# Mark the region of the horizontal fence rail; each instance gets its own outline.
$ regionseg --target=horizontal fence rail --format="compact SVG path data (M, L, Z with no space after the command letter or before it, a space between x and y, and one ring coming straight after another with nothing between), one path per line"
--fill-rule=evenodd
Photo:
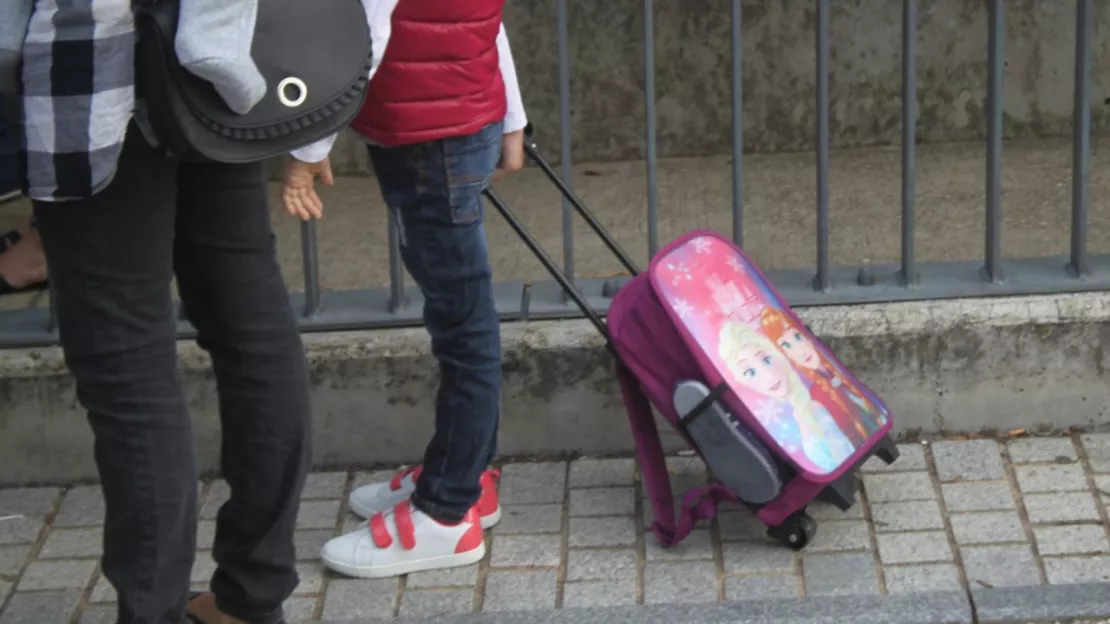
M915 256L915 207L917 96L917 0L902 0L901 257L899 264L870 266L830 266L829 128L829 0L813 0L815 20L816 121L814 131L816 163L816 217L815 264L812 268L769 271L769 277L794 306L1089 291L1110 288L1110 255L1090 256L1087 250L1091 139L1091 0L1075 0L1075 21L1072 201L1070 256L1004 260L1002 252L1002 208L1003 107L1005 48L1004 0L987 0L987 51L985 236L982 260L951 262L918 262ZM575 279L574 202L572 177L571 68L566 0L555 0L558 55L560 184L567 190L562 201L562 268L567 280L526 284L521 280L495 284L495 297L503 321L582 316L564 286L572 284L581 289L583 298L601 317L625 278ZM422 298L418 289L405 285L399 225L391 217L388 227L389 288L327 292L321 288L316 224L302 224L303 291L290 293L303 332L352 330L421 325ZM647 248L653 255L660 247L658 203L654 9L653 0L645 0L643 33ZM743 0L730 0L732 192L732 238L742 246L745 237L743 190ZM57 342L53 305L36 308L0 312L0 348L43 345ZM194 333L182 315L180 336L191 337ZM554 176L555 170L540 158L536 163ZM535 157L542 148L530 144L527 151ZM545 266L557 268L556 261L545 256ZM626 269L632 269L631 261L622 256ZM492 191L486 199L499 203Z

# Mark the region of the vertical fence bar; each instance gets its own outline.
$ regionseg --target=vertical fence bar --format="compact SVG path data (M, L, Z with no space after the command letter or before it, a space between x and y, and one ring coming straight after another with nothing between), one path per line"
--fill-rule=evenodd
M743 111L742 18L742 0L731 0L731 47L732 59L731 63L732 99L732 202L733 220L732 229L734 242L739 246L743 247L743 234L742 167L743 145Z
M1000 263L1001 259L1001 175L1003 68L1004 50L1004 0L989 0L988 98L988 114L986 192L986 231L984 276L988 281L997 283L1003 279Z
M404 298L404 279L403 266L401 260L401 240L400 229L398 225L399 214L391 209L388 220L388 237L389 253L388 257L389 267L390 289L389 312L395 313L406 305Z
M1090 71L1091 0L1077 0L1075 76L1073 122L1074 129L1073 162L1073 185L1071 239L1071 258L1070 269L1077 278L1089 274L1087 250L1088 190L1090 174L1090 132L1091 116L1090 93Z
M316 223L314 219L307 221L302 221L301 228L302 256L305 300L304 305L304 317L311 317L318 311L320 300L320 287L319 274Z
M644 55L646 134L646 158L648 225L648 239L649 257L654 256L658 249L658 226L656 172L657 159L656 146L655 67L654 69L654 17L653 0L644 0Z
M825 292L829 287L829 215L828 196L829 138L828 29L829 16L828 9L828 0L817 0L816 45L817 94L816 98L817 116L817 273L815 281L815 289Z
M901 277L903 285L909 287L916 283L915 250L915 223L916 127L917 112L916 93L916 33L917 13L916 0L903 0L903 53L902 110L903 123L902 132L902 220L901 228L902 240L902 260Z
M559 100L561 165L561 176L569 188L572 184L571 180L572 168L572 146L570 108L570 73L567 0L558 0L556 5L557 15ZM575 278L573 217L575 211L565 196L562 200L562 216L564 272L573 285ZM564 301L570 301L564 292Z

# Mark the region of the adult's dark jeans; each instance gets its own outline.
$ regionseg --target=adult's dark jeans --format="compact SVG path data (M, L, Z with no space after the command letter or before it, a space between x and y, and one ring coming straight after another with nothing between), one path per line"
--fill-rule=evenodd
M151 148L132 126L113 183L91 199L60 203L35 202L34 211L41 231L56 298L62 347L95 437L95 454L106 502L103 572L118 592L119 624L180 624L184 619L196 544L197 480L191 424L178 374L171 281L175 274L186 314L198 332L197 343L211 355L217 385L222 431L221 467L232 497L219 511L213 553L218 569L210 583L222 611L247 622L266 624L280 620L282 603L297 586L293 533L311 447L306 360L278 263L268 210L263 165L183 164Z
M17 120L13 97L0 96L0 198L20 189L18 162L19 143L16 128Z
M484 229L481 192L488 187L501 155L502 123L487 126L474 135L393 148L370 147L370 154L385 199L401 233L401 247L404 264L421 290L425 300L423 315L441 375L436 407L435 433L425 453L422 469L412 501L417 508L443 522L459 522L481 496L480 478L496 452L501 386L501 353L499 320L493 299L492 278Z

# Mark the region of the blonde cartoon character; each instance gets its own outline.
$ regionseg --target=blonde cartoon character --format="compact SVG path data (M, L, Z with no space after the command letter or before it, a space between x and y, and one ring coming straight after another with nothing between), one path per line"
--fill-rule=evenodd
M771 340L752 327L744 323L728 322L721 328L717 353L725 362L735 382L759 397L753 406L753 413L770 434L789 452L800 448L805 458L826 472L835 471L854 451L854 447L828 412L821 404L813 400L806 385L787 359Z

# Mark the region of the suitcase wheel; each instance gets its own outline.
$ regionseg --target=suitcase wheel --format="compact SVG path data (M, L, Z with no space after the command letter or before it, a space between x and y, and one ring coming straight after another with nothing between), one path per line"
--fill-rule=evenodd
M817 523L802 510L793 514L781 525L769 527L767 532L769 537L778 541L795 551L803 550L815 537L817 533Z

